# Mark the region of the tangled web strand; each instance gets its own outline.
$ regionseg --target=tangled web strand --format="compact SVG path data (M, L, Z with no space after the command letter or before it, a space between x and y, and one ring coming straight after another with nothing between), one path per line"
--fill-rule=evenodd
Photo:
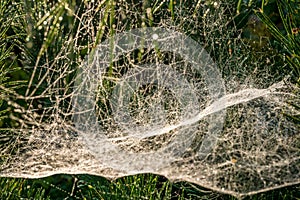
M12 142L1 145L0 176L37 178L59 173L86 173L112 178L141 173L153 173L165 176L172 180L182 180L192 182L211 189L240 197L276 188L299 183L300 161L300 143L299 126L284 115L298 115L298 111L287 102L291 100L299 103L299 96L295 96L295 88L288 80L263 84L245 84L235 88L236 79L243 79L245 71L238 71L238 64L246 61L243 57L226 57L226 63L235 63L237 66L232 74L222 76L220 69L227 68L213 61L201 45L182 31L181 27L166 21L158 23L156 28L145 27L141 28L133 27L125 32L124 27L117 30L115 34L108 35L86 59L80 63L75 76L69 85L73 92L59 95L57 83L74 70L67 67L59 72L57 82L49 82L46 90L39 96L22 96L10 93L10 97L24 99L44 98L55 95L52 106L40 114L33 109L23 110L31 125L18 130L6 131L5 136L16 139ZM182 11L179 5L178 12L180 16L175 21L185 17L184 24L189 27L192 21L197 28L203 25L208 44L215 34L214 30L222 29L226 27L218 16L206 12L202 24L194 20L189 13L192 9ZM261 70L261 77L251 77L258 83L264 83L269 72ZM223 38L214 37L214 43L226 37L223 33ZM15 102L10 103L17 109L21 109ZM36 66L36 70L43 70L45 66ZM224 12L223 8L221 3L217 9ZM81 23L89 23L83 16ZM62 102L68 104L68 109L62 106ZM89 29L86 25L82 30ZM57 59L62 59L58 54Z

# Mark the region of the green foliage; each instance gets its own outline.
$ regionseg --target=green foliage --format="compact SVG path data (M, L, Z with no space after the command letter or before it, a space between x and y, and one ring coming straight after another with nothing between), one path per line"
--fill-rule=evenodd
M270 15L266 14L263 8L256 10L256 14L267 27L277 42L277 46L280 50L284 60L286 59L298 80L300 82L300 36L299 32L300 22L300 6L298 2L294 1L286 0L280 1L278 0L277 3L279 13L282 25L284 26L282 31L269 16Z
M9 200L26 198L33 199L49 199L53 200L66 199L124 199L124 200L131 199L165 199L163 200L172 199L222 199L235 200L230 195L226 195L210 191L201 187L188 183L180 182L176 183L172 183L163 177L150 174L144 174L126 177L111 181L104 178L88 175L69 175L61 174L39 179L26 179L4 178L0 178L0 198ZM299 185L271 191L245 198L246 199L252 199L267 200L271 199L284 200L295 199L300 198Z
M9 200L25 198L38 200L51 199L46 197L45 193L45 189L41 187L36 187L33 183L32 185L28 184L28 180L23 179L7 178L1 178L0 181L0 198Z
M282 77L288 74L294 81L300 83L300 5L298 1L292 0L264 0L260 1L242 0L238 0L236 21L239 27L243 29L243 35L247 41L251 41L251 46L258 51L266 45L266 43L271 43L273 49L278 52L278 58L276 59L278 63L276 67L279 69ZM299 116L292 116L284 114L289 118L295 122L300 124ZM292 100L291 104L299 111L299 105ZM295 91L297 96L300 93Z
M23 17L19 9L19 4L14 3L11 1L1 1L0 4L0 127L13 127L18 124L18 122L9 118L9 112L11 109L8 103L10 99L10 95L15 95L17 91L20 91L26 81L27 76L25 72L20 67L19 63L21 59L21 55L26 51L23 45L24 32L23 23ZM9 9L10 13L7 12Z
M300 6L299 2L292 0L276 0L277 4L278 10L280 16L280 20L281 28L275 23L265 11L262 6L262 9L255 10L256 14L260 19L266 26L274 38L275 40L274 45L278 50L283 60L289 64L289 68L291 72L292 78L297 82L299 87L300 81ZM292 116L288 114L285 115L296 123L300 123L299 115ZM295 109L299 110L300 106L292 100L291 105L295 106ZM300 93L295 92L297 96Z

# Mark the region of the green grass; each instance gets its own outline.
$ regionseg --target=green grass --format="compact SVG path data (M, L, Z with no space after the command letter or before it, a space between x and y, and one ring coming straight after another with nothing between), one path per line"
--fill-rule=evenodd
M3 199L74 199L152 199L218 199L234 200L235 198L229 195L222 194L207 190L207 189L185 182L180 182L174 183L170 182L165 178L160 176L149 174L142 174L140 175L130 176L111 181L101 177L88 175L56 175L39 179L27 179L5 178L0 178L0 198ZM265 200L278 199L287 200L300 198L300 186L298 185L293 186L262 193L244 198L247 199L254 199Z

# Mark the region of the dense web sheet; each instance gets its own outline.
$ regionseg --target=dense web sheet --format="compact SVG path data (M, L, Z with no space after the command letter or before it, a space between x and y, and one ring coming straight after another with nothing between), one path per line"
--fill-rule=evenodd
M101 43L91 50L88 57L82 60L78 59L75 65L61 64L68 59L63 55L68 52L68 48L63 48L54 60L46 64L37 63L33 76L39 76L39 83L29 85L27 95L21 96L9 90L7 98L14 111L22 114L19 121L23 128L5 133L8 142L1 144L0 176L37 178L59 173L87 173L112 178L141 173L151 173L163 175L172 180L180 180L189 181L214 190L239 196L299 183L300 161L300 141L299 126L286 116L300 114L289 102L299 102L296 89L287 76L279 78L275 73L270 72L275 59L262 56L255 59L268 59L264 67L252 62L247 54L247 46L242 39L231 39L228 33L228 25L222 14L227 13L229 5L216 3L196 5L203 10L203 16L198 16L190 5L177 5L174 16L151 21L155 12L163 12L163 3L153 10L145 9L146 18L141 27L133 25L127 27L127 23L138 24L139 15L129 3L120 3L116 8L116 24L113 32L106 30ZM105 9L99 11L99 5L91 3L86 5L89 11L78 17L82 25L75 37L66 41L66 47L71 43L78 49L77 42L83 37L95 39L90 27L96 17L106 17ZM49 100L49 105L37 105L33 103L36 99ZM29 107L25 108L17 104L17 99L27 100ZM194 37L193 31L201 31L200 38ZM146 27L145 22L154 24L156 28ZM185 27L195 26L191 32L185 31ZM228 52L229 41L234 44ZM73 79L65 81L71 73ZM40 86L43 92L36 92ZM210 14L210 9L218 11Z

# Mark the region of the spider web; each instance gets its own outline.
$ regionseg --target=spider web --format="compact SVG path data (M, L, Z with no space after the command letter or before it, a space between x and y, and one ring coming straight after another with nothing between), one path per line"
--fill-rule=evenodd
M114 179L132 174L147 173L159 174L175 181L188 181L216 191L231 194L238 197L299 183L299 156L300 143L299 126L286 116L300 114L289 104L300 102L296 87L292 84L288 75L279 75L276 68L278 64L276 56L263 50L259 53L249 53L250 45L242 38L234 25L230 25L232 6L231 2L225 3L194 1L177 1L174 7L168 7L168 1L155 2L133 3L127 1L108 3L104 1L99 3L93 2L82 4L75 13L64 3L63 8L74 16L76 24L62 42L62 47L54 58L40 59L36 62L25 96L8 90L6 98L14 111L22 114L12 118L19 122L21 128L1 133L8 141L1 144L1 176L12 177L38 178L60 173L76 174L87 173ZM76 56L72 58L71 54L78 54L87 47L88 57ZM19 105L18 100L26 101L27 107ZM272 48L266 44L266 48Z

